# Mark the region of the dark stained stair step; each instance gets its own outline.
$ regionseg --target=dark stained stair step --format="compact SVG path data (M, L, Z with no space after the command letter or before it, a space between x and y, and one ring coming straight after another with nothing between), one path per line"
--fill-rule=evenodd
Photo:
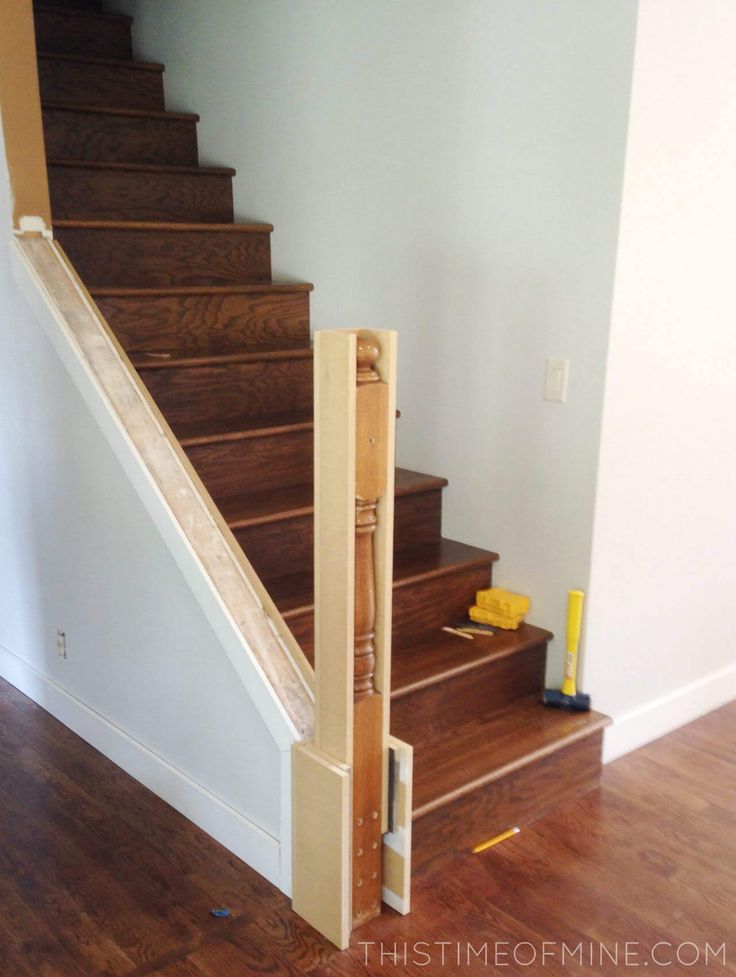
M313 287L307 283L269 282L238 286L190 287L167 289L94 289L91 294L126 351L134 358L146 353L167 354L173 357L280 349L287 350L308 346L310 341L309 314L309 295Z
M263 577L272 577L299 569L311 572L314 550L313 487L311 483L298 485L283 485L274 489L227 498L215 498L216 503L256 571ZM438 541L441 530L441 494L447 480L403 469L397 469L395 488L395 549Z
M215 167L177 167L158 164L142 164L57 160L49 159L48 172L52 214L55 219L224 223L233 221L232 177L236 171L229 168Z
M239 354L183 360L161 360L138 368L140 375L175 433L188 423L208 421L217 424L242 423L270 416L277 411L304 413L311 408L313 392L313 360L311 348L258 354Z
M502 709L493 710L484 721L473 719L436 738L415 738L414 746L413 860L415 868L435 865L457 852L467 850L516 824L523 824L558 803L596 786L601 774L601 733L610 720L597 713L569 713L544 707L537 696L514 700Z
M180 441L193 465L211 493L223 497L235 495L247 487L252 491L277 489L284 484L306 483L313 478L313 444L314 438L311 408L300 416L277 415L260 419L248 427L242 427L236 430L213 430L212 425L188 424L181 428Z
M448 539L442 539L437 542L415 547L397 554L394 562L393 639L395 651L448 624L454 623L467 609L476 590L490 585L492 564L498 559L497 554ZM313 579L309 571L264 580L275 602L310 661L314 654Z
M131 18L123 14L35 4L34 15L37 49L47 52L86 55L121 60L132 59Z
M81 221L56 220L53 230L83 280L92 289L103 286L150 287L181 285L237 284L271 280L270 234L273 229L270 224L223 224Z
M455 726L474 718L482 719L495 709L502 708L513 699L531 695L541 696L544 686L547 642L553 637L550 633L525 623L516 631L499 631L495 634L477 635L471 640L443 632L428 635L415 645L396 649L392 661L392 731L400 738L410 741L414 738L434 738L442 734L451 735Z
M39 82L42 102L51 101L110 107L146 109L160 111L165 110L163 79L164 66L161 64L40 52L38 58Z
M198 162L196 123L199 117L193 114L115 108L108 106L70 105L69 103L48 101L42 106L47 159L60 159L196 166Z

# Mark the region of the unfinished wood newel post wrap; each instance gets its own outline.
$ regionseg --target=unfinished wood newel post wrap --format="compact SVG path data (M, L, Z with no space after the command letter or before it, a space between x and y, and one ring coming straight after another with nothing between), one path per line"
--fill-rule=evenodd
M378 914L386 894L384 872L389 795L388 772L389 728L395 422L395 332L321 331L315 338L315 741L296 745L293 758L294 908L339 946L346 946L352 929ZM408 851L402 881L408 879Z

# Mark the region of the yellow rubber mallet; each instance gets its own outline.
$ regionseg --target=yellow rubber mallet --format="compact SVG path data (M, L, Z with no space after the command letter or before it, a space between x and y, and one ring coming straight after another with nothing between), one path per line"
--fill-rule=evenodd
M551 689L545 690L543 697L544 704L556 708L577 711L589 711L591 707L590 696L576 691L576 679L578 650L581 632L584 597L584 592L580 590L569 590L568 595L568 602L566 648L564 680L561 690Z

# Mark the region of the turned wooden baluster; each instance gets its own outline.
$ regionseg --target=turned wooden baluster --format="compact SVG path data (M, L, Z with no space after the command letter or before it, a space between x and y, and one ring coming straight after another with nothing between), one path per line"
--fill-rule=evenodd
M381 904L381 809L383 761L382 752L382 696L375 688L375 649L376 593L374 554L374 537L377 524L377 505L386 488L386 464L388 421L388 387L380 379L375 367L380 351L375 341L359 338L357 349L356 457L354 680L353 801L353 858L352 911L354 927L378 915Z

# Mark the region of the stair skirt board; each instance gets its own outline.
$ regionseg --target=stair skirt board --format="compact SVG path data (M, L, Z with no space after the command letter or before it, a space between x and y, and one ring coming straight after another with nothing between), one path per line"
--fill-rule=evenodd
M251 650L271 681L271 722L282 725L280 748L308 733L312 714L310 657L313 649L312 516L308 501L313 481L311 359L309 352L309 283L273 283L269 223L234 223L230 170L197 167L196 115L165 112L163 65L132 61L128 46L129 20L101 16L95 0L78 0L65 25L58 14L38 15L39 35L53 50L38 53L56 236L148 388L150 396L179 440L176 457L195 486L206 485L216 505L209 514L222 533L222 544L257 597L259 624L275 623L267 656ZM590 788L600 775L601 715L575 719L541 705L548 632L525 624L520 631L466 641L441 631L464 615L477 589L490 586L496 554L441 537L441 497L446 480L398 470L393 600L394 734L414 746L414 849L418 863L431 863L441 851L459 850L514 819L529 819L565 795ZM83 9L96 11L82 28Z
M230 540L226 527L218 528L218 513L142 387L56 245L45 238L19 236L14 242L13 273L43 328L176 559L195 596L223 644L237 672L280 749L288 749L295 740L311 735L314 715L309 666L239 548Z

